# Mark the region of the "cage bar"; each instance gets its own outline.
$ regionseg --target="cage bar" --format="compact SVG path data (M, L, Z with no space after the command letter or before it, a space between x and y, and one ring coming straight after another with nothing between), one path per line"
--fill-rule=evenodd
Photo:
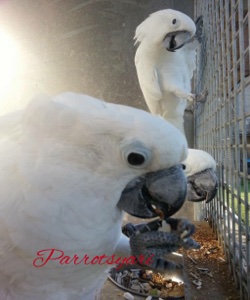
M249 10L250 4L248 0L205 0L201 1L195 0L195 17L203 15L204 29L204 39L197 55L197 68L194 83L196 93L201 93L204 89L208 89L208 96L205 103L196 103L195 112L195 146L210 153L216 160L219 179L219 187L217 196L211 204L202 206L204 218L208 219L216 232L219 240L223 246L229 264L229 268L240 290L241 299L250 299L250 199L250 89L250 68L249 64L250 58L249 42L250 32L249 28L250 18Z

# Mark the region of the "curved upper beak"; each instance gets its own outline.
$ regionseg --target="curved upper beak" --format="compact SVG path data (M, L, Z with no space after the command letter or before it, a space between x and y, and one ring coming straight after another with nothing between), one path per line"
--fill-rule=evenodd
M207 169L204 171L200 172L188 177L187 180L187 200L190 201L195 202L206 201L206 203L210 202L216 195L217 194L218 186L218 179L216 173L213 169Z
M182 166L176 166L168 169L164 169L156 172L147 173L131 181L125 188L118 203L119 208L136 217L143 218L150 218L158 216L164 217L171 216L180 209L184 202L186 197L187 187L186 178L182 169Z
M174 31L176 32L171 32L166 35L163 41L164 45L164 46L167 50L171 52L175 52L175 50L179 49L185 45L191 38L192 37L190 32L186 31Z

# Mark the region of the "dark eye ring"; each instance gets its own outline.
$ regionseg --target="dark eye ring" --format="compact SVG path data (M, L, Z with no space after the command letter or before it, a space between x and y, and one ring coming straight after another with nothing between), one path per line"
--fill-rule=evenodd
M143 157L143 155L139 153L132 152L127 156L127 160L130 165L135 166L139 166L143 164L144 164L144 163L146 159L144 155Z
M186 165L182 164L182 169L185 170L186 169Z
M176 24L177 20L175 19L173 19L172 24Z

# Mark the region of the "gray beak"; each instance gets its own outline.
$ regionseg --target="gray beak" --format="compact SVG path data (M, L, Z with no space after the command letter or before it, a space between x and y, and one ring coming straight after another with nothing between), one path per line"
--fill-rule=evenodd
M207 170L200 172L188 177L187 180L187 199L188 201L197 202L203 201L205 200L207 204L209 202L216 196L218 187L218 179L215 171L211 169L207 169Z
M181 165L167 169L159 170L161 171L147 173L142 176L136 178L129 183L125 188L118 203L119 208L136 217L143 218L150 218L158 216L170 216L179 210L185 201L187 188L186 179Z
M171 52L175 52L175 50L179 49L185 45L191 38L191 34L189 32L185 31L175 31L177 32L172 32L167 34L163 40L164 46L167 50Z

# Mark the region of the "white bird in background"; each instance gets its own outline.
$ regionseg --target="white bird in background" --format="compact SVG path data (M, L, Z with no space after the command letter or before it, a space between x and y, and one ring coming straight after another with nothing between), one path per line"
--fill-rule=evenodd
M184 167L184 172L187 177L187 200L195 202L206 201L206 203L210 202L217 194L218 184L218 180L216 172L216 163L213 157L208 153L202 150L196 149L188 149L188 155L186 160L182 163Z
M140 183L143 177L144 191L148 199L140 194L140 199L131 197L129 211L147 218L159 206L163 212L178 203L184 203L186 192L186 180L180 164L187 156L187 144L184 136L173 126L161 118L131 107L106 103L85 95L67 93L51 98L42 96L32 100L30 104L22 110L0 118L1 129L0 134L0 230L1 234L0 251L0 300L94 300L108 275L106 271L110 266L106 264L60 264L58 252L54 252L52 259L43 265L50 255L42 251L41 256L36 252L46 249L56 249L62 251L71 258L76 254L81 258L86 254L91 258L103 255L127 255L130 251L128 239L121 236L121 227L123 216L122 210L128 210L127 203L120 199L122 191L130 181ZM140 205L146 208L144 212L139 211ZM127 189L126 196L130 193Z
M196 47L196 43L189 43L183 47L195 34L196 28L195 24L191 18L181 12L169 9L154 12L137 27L135 35L136 44L139 44L135 56L135 63L138 77L141 88L148 107L151 113L161 116L173 124L184 133L183 122L184 111L187 106L187 100L193 101L195 97L191 92L191 81L195 67Z
M198 18L195 24L191 18L181 12L169 9L165 9L152 14L146 19L136 28L135 39L138 46L135 57L135 63L140 86L150 112L155 115L159 115L172 124L184 134L184 114L188 101L195 100L195 95L191 93L191 81L196 65L196 51L198 43L202 37L202 17ZM216 164L211 155L204 151L200 150L188 149L188 159L183 163L188 171L186 174L188 177L188 195L187 199L191 201L204 201L208 202L213 199L217 191L217 177L215 172Z

